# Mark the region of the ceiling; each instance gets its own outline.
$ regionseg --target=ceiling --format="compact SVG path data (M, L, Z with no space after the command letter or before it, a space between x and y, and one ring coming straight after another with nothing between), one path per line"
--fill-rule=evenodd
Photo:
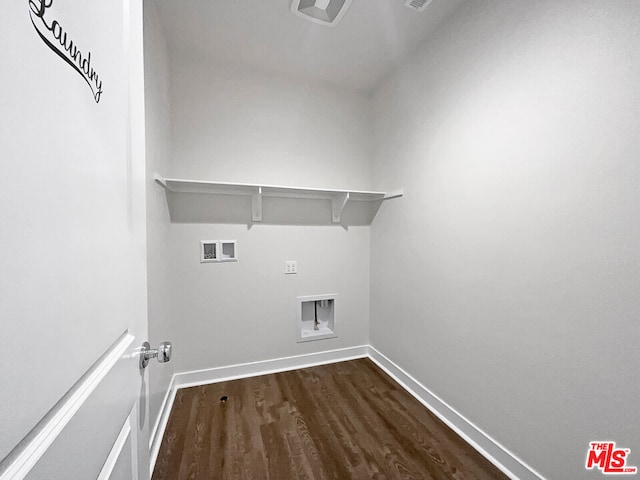
M341 22L331 27L315 24L293 14L290 10L291 0L155 0L167 40L171 58L187 57L210 62L229 62L296 79L302 78L331 84L344 90L370 93L386 75L404 61L409 54L417 49L429 36L464 0L436 0L421 14L404 6L404 0L354 0Z

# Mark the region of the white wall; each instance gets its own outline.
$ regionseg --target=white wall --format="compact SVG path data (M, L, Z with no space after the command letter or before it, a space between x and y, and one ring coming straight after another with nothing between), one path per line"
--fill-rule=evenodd
M167 257L168 251L169 232L171 226L165 192L156 185L153 179L154 172L166 171L170 162L171 136L170 97L169 92L170 70L166 42L155 3L147 1L144 6L145 82L147 177L147 262L148 286L149 341L154 349L159 343L171 339L163 334L172 320L169 314L170 300L168 286L169 270ZM152 428L159 413L161 403L168 388L173 372L173 362L160 365L153 365L149 370L149 410Z
M175 371L195 370L359 345L368 343L369 294L369 227L344 227L337 225L280 225L256 224L248 229L243 215L233 216L224 223L172 224L170 232L169 266L171 309L165 336L175 342ZM341 94L319 85L303 85L224 65L206 66L191 60L172 60L171 96L172 104L172 161L168 172L159 173L180 178L340 188L367 189L370 185L369 130L368 126L369 104L367 98ZM338 338L298 344L295 333L297 296L338 293ZM199 240L237 239L239 263L199 264ZM284 260L298 260L299 274L284 276Z
M369 227L353 227L348 231L338 227L322 227L254 225L250 230L246 225L173 224L171 239L171 316L175 320L170 334L176 345L176 371L188 371L368 344L369 295ZM337 338L296 344L297 296L337 293ZM199 239L237 239L239 263L199 264ZM299 274L284 275L284 260L298 260Z
M208 65L193 59L173 59L172 64L173 134L172 165L166 176L207 179L221 181L336 188L368 189L371 179L369 141L369 104L366 97L335 91L320 85L304 84L221 63Z
M640 294L640 216L640 135L640 60L640 2L587 0L518 2L507 0L469 1L399 73L390 78L375 96L375 142L374 189L405 188L403 201L384 204L371 229L371 343L477 425L550 479L600 478L600 472L586 472L584 466L589 440L609 439L631 449L630 465L640 464L637 366L640 361Z

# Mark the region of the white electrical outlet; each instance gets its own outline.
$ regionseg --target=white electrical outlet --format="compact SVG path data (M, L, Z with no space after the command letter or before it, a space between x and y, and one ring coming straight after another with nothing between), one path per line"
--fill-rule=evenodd
M297 261L285 261L285 274L297 274Z

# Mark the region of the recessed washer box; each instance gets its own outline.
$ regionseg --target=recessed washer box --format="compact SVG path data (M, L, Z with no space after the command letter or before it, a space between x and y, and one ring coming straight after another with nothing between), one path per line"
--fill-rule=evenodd
M222 240L219 242L220 248L220 257L219 262L237 262L237 255L236 240Z
M200 253L200 263L212 263L218 261L218 242L214 240L203 240L199 243L201 244Z
M318 295L297 297L298 302L296 330L298 343L337 337L336 328L336 304L337 294L329 294L325 295Z
M201 240L200 257L200 263L210 263L233 262L237 262L237 240Z

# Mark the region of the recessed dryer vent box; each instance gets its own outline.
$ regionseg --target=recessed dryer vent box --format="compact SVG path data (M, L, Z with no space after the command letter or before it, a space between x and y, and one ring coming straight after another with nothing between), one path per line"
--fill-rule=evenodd
M298 301L298 311L296 329L298 343L317 340L337 337L336 328L336 302L337 294L307 296L297 297Z
M200 263L206 263L235 262L237 261L237 245L235 240L201 240L200 257Z

